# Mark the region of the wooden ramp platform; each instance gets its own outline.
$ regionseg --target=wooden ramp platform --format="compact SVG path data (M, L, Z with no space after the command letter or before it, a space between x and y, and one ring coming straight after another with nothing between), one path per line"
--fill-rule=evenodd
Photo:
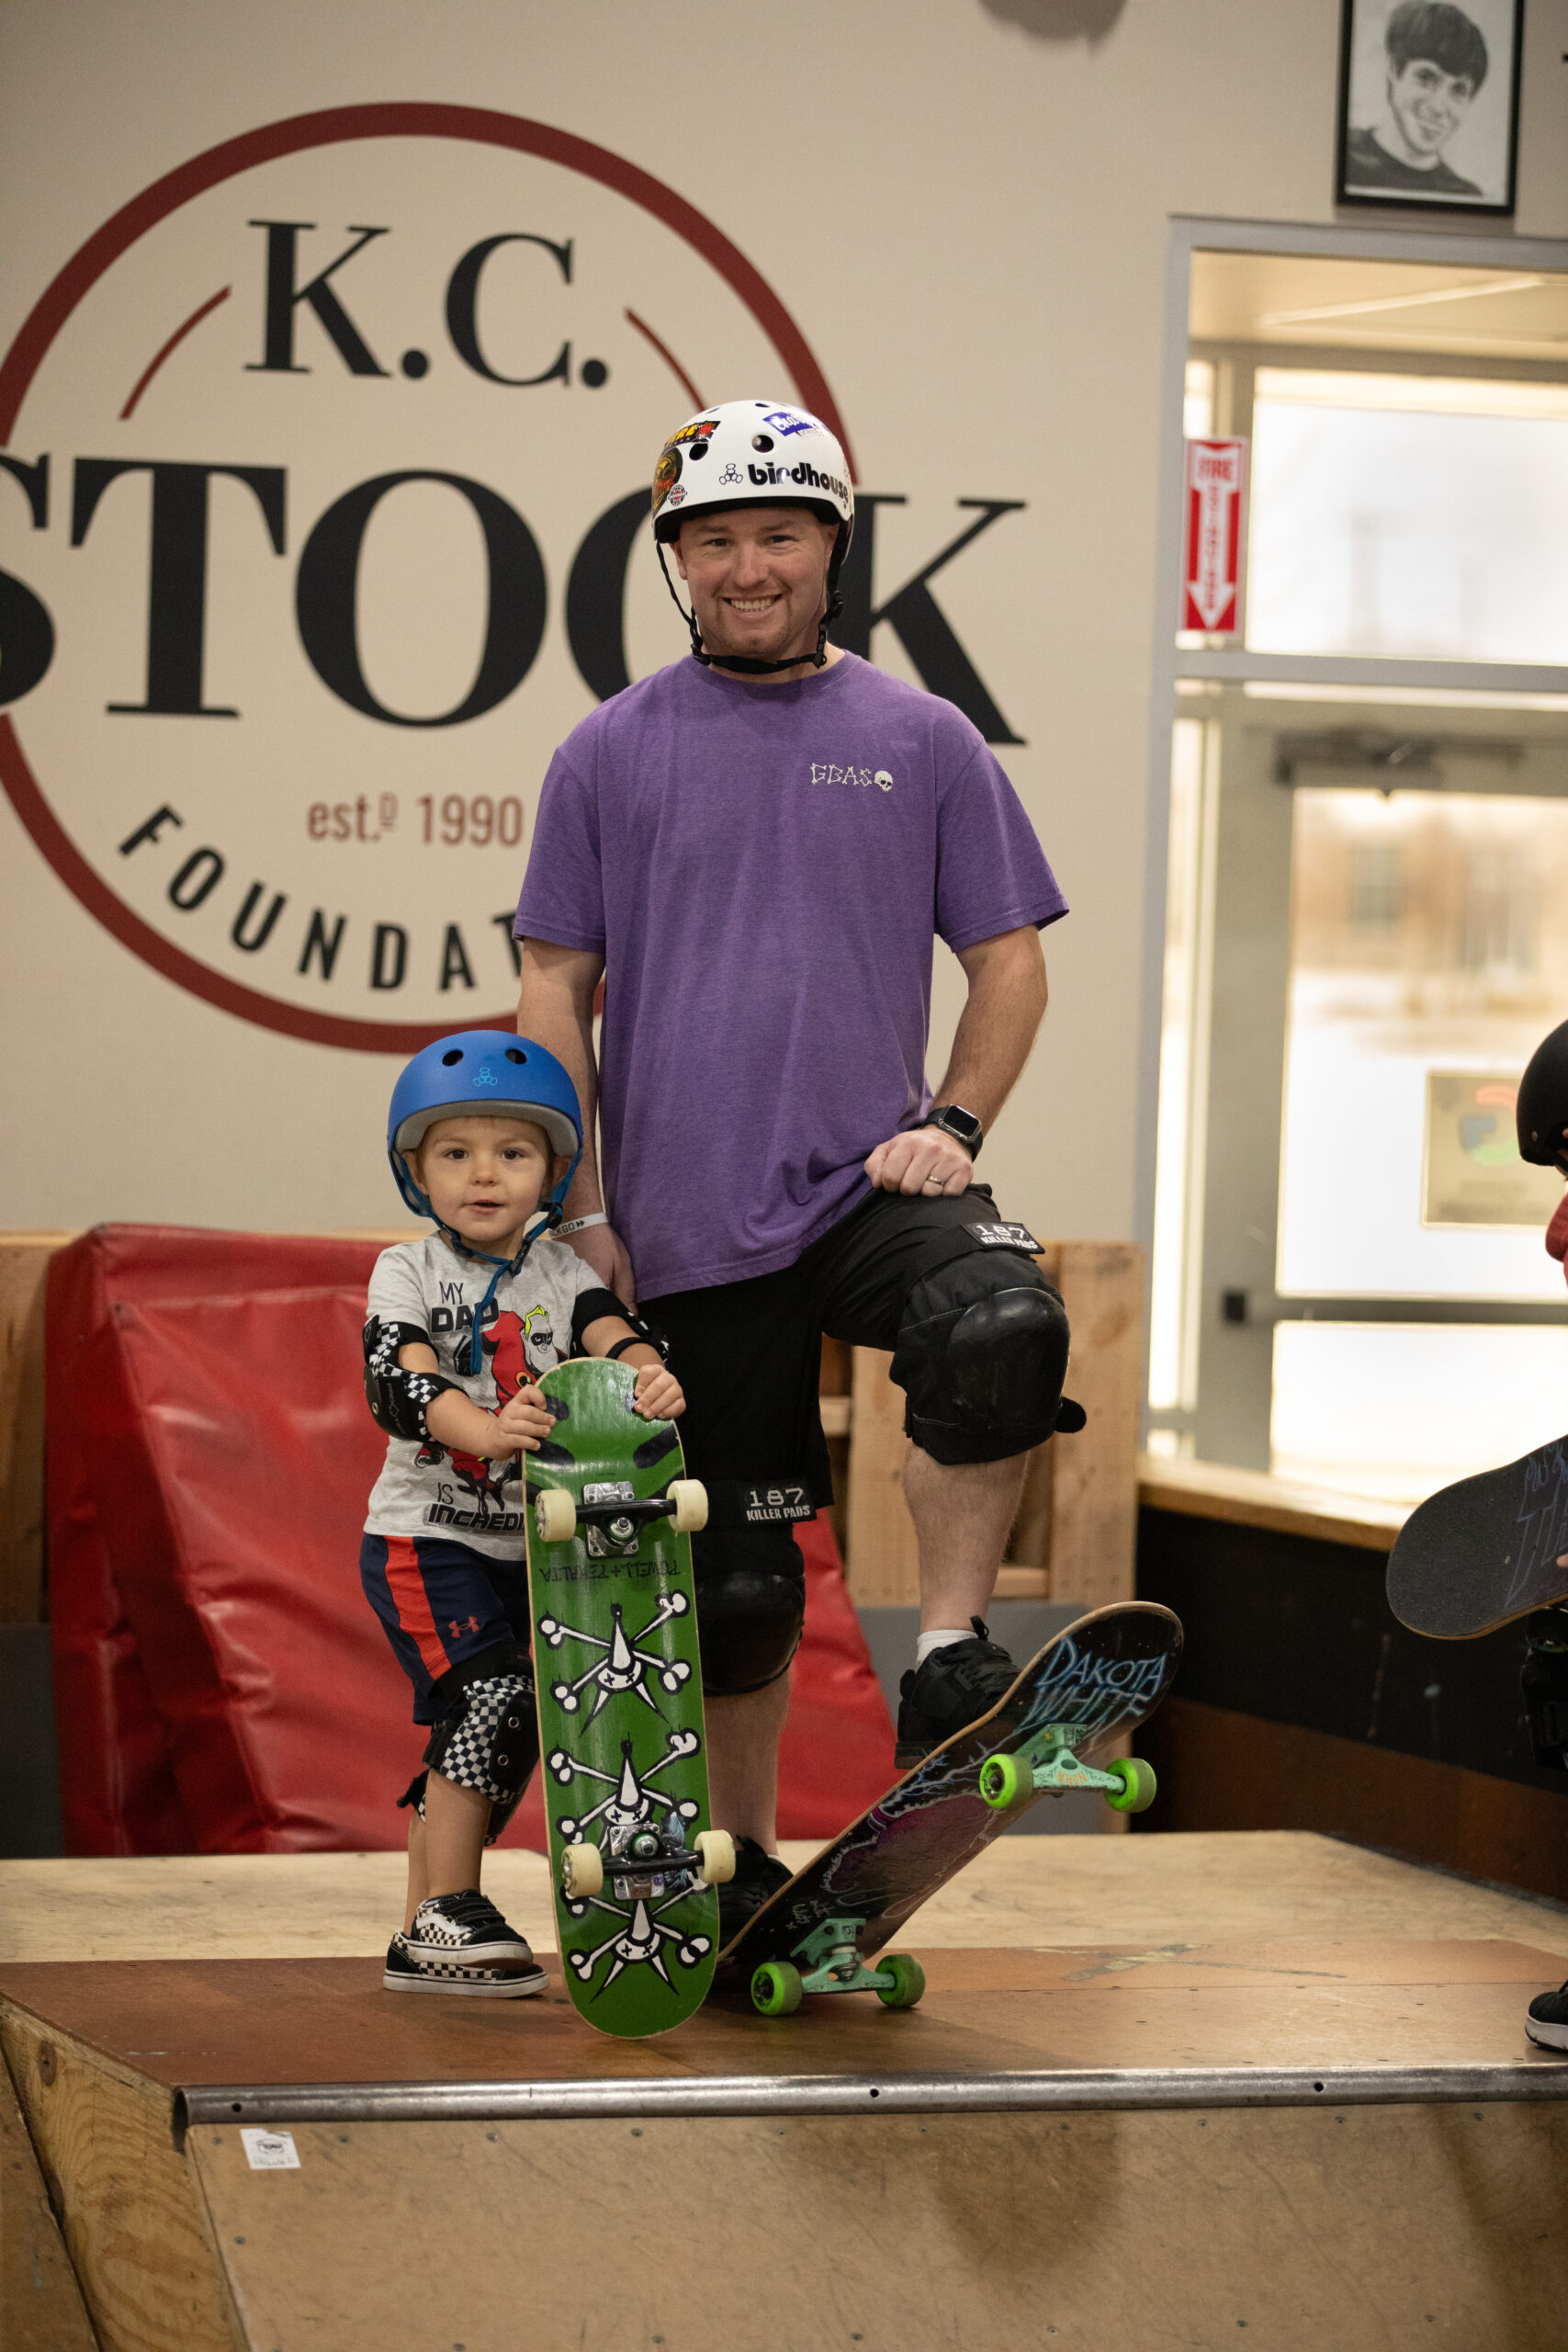
M915 1924L930 1991L913 2013L839 1997L771 2021L728 1999L653 2044L613 2043L584 2030L558 1987L534 2002L457 2004L384 1994L363 1937L355 1954L0 1959L0 2034L30 2140L105 2352L556 2351L816 2352L816 2347L1548 2347L1568 2341L1568 2062L1533 2050L1521 2030L1529 1998L1562 1976L1568 1915L1307 1838L1038 1840ZM6 1865L4 1944L39 1942L13 1932L21 1872L100 1872L100 1935L124 1948L138 1885L143 1945L158 1939L159 1889L181 1908L186 1946L227 1939L259 1863ZM3 2264L5 2345L91 2346L91 2335L20 2333L17 2262ZM290 1894L340 1857L270 1864L273 1926ZM6 2174L0 2244L13 2245L26 2165ZM1097 1890L1100 1920L1137 1935L1082 1937ZM985 1919L1014 1928L1005 1947L974 1938Z

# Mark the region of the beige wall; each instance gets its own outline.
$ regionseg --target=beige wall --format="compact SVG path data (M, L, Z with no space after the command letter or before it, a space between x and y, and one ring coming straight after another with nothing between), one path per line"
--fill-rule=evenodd
M985 1163L1006 1204L1055 1238L1132 1233L1164 258L1172 213L1329 223L1338 0L800 0L785 10L412 0L12 0L0 21L0 342L6 342L61 264L119 204L200 148L310 108L417 96L499 108L572 130L639 164L684 195L756 265L805 330L852 432L863 487L907 492L908 508L880 522L886 589L952 537L962 496L1026 500L938 580L938 598L1026 746L1003 752L1074 907L1048 941L1055 1001L1043 1042ZM384 1222L395 1214L378 1138L394 1058L291 1040L214 1009L136 960L76 903L0 803L7 887L2 938L7 1084L2 1224L56 1227L116 1217L322 1228ZM0 482L4 561L47 594L62 633L61 671L15 710L18 732L85 825L99 797L138 817L159 772L152 729L212 733L230 721L102 720L103 676L84 631L136 662L132 605L99 611L84 584L118 528L107 502L85 549L65 548L71 458L131 447L116 418L124 361L92 392L93 345L85 380L23 413L14 447L57 453L51 530L28 533L15 489ZM375 786L399 763L410 792L467 761L533 798L552 743L591 704L561 648L558 561L547 546L553 604L540 667L469 742L378 727L298 684L298 654L276 614L254 680L292 661L249 788L264 849L268 802L326 743L342 793ZM1525 71L1518 232L1568 233L1568 158L1560 117L1568 6L1531 0ZM633 666L676 655L681 639L644 581L633 597ZM710 301L701 329L720 374L771 364ZM514 894L519 862L495 859L484 885L498 908ZM684 409L671 388L650 413L647 456ZM361 477L343 470L310 489L288 557L328 492ZM136 312L178 323L186 278ZM265 449L205 446L193 411L191 454L262 460ZM255 289L237 287L234 333L255 339ZM617 461L579 522L629 485ZM481 994L454 1004L450 1023L500 1009ZM939 1009L951 1021L953 970L940 955ZM255 594L287 610L258 551ZM134 790L115 765L139 728ZM455 462L448 440L402 462ZM411 188L439 207L440 182L413 175ZM214 575L243 604L252 574ZM308 452L275 450L307 485ZM143 322L124 351L161 339ZM886 630L876 655L902 666Z

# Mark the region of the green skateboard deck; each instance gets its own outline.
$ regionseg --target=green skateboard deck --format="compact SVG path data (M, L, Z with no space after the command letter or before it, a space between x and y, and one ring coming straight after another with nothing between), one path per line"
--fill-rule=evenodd
M696 1482L682 1479L683 1458L673 1424L642 1419L633 1409L634 1371L607 1360L574 1360L553 1368L538 1383L556 1419L552 1437L526 1460L528 1572L549 1860L566 1987L579 2012L599 2030L623 2037L653 2036L681 2023L703 2003L712 1977L719 1929L716 1884L734 1871L731 1841L710 1827L698 1637L689 1531L705 1522L705 1498Z

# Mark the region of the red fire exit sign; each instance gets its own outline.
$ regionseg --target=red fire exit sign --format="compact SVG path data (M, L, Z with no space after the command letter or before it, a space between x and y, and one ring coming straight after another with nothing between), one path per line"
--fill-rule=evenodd
M1186 445L1181 629L1213 635L1238 635L1241 624L1241 571L1244 556L1248 444L1244 438L1189 440Z

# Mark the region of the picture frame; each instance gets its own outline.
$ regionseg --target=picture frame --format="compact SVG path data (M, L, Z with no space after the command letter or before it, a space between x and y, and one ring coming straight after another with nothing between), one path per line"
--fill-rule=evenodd
M1519 82L1525 0L1342 0L1336 176L1336 203L1508 216L1515 211Z

